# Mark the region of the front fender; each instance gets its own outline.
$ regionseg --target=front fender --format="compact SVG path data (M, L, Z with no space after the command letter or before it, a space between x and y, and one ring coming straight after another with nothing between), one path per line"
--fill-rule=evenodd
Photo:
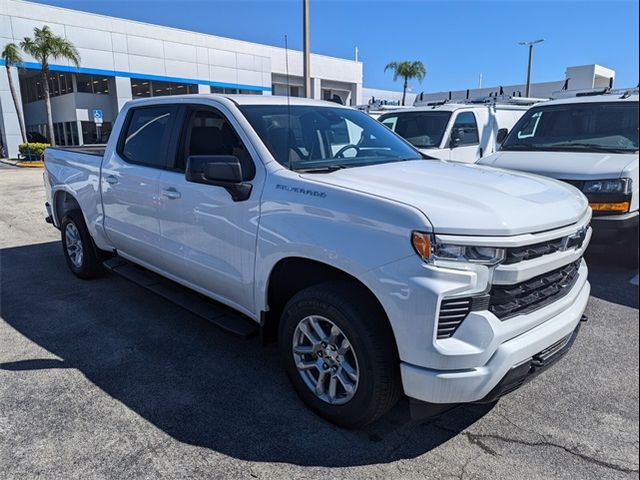
M295 257L313 260L333 267L359 279L368 271L381 266L415 254L410 239L412 230L431 230L428 220L422 213L412 207L385 199L338 187L305 180L293 172L283 171L270 176L264 189L258 233L255 278L255 303L259 312L267 309L267 287L270 275L275 265L284 258Z

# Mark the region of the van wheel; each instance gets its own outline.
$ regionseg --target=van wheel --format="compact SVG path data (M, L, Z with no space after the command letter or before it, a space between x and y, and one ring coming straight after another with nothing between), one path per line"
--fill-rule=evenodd
M67 213L64 217L61 224L61 235L64 255L69 269L78 277L84 279L91 279L99 277L103 275L104 271L102 263L98 255L98 252L88 231L81 212L78 210L74 210Z
M294 296L284 309L279 328L279 346L288 376L301 399L318 415L340 426L351 428L360 427L372 422L388 411L397 401L401 393L398 357L393 334L384 313L361 288L347 282L330 282L305 289Z

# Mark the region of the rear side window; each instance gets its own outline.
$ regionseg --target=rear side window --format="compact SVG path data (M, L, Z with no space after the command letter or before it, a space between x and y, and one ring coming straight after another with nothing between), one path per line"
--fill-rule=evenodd
M479 144L479 138L478 129L475 117L472 112L461 112L456 118L453 129L459 129L461 128L464 133L458 146L473 145Z
M121 137L118 151L122 157L129 162L157 168L164 168L165 164L166 146L169 134L170 126L173 120L175 108L171 106L158 106L154 107L133 109L130 113L126 129Z

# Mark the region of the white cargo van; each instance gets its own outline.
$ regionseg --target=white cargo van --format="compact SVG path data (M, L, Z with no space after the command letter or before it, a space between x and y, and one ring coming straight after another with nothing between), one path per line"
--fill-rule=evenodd
M500 143L506 136L508 132L524 113L538 100L534 99L516 99L498 100L493 97L470 102L440 102L410 109L392 111L379 116L378 120L411 143L423 153L434 158L469 163L473 163L483 157L496 151Z
M638 264L639 179L639 139L638 132L639 100L638 89L603 91L562 92L560 98L540 104L530 109L514 127L496 154L480 159L479 164L530 172L562 180L580 189L588 197L593 213L594 244L627 249L628 262Z

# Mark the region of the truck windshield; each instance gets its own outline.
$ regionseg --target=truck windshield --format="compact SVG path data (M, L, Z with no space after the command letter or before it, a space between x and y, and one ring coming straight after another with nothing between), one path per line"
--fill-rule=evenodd
M348 108L316 106L284 105L246 105L239 108L277 161L282 165L296 171L309 171L326 172L338 169L409 160L413 160L422 158L419 152L413 148L378 122L362 112Z
M503 143L501 150L547 151L577 151L626 153L638 151L639 136L638 131L638 102L611 102L609 103L578 103L532 108L519 120Z
M441 111L423 111L419 112L390 113L381 116L378 120L386 126L404 138L417 148L439 148L448 123L451 116L451 112Z

